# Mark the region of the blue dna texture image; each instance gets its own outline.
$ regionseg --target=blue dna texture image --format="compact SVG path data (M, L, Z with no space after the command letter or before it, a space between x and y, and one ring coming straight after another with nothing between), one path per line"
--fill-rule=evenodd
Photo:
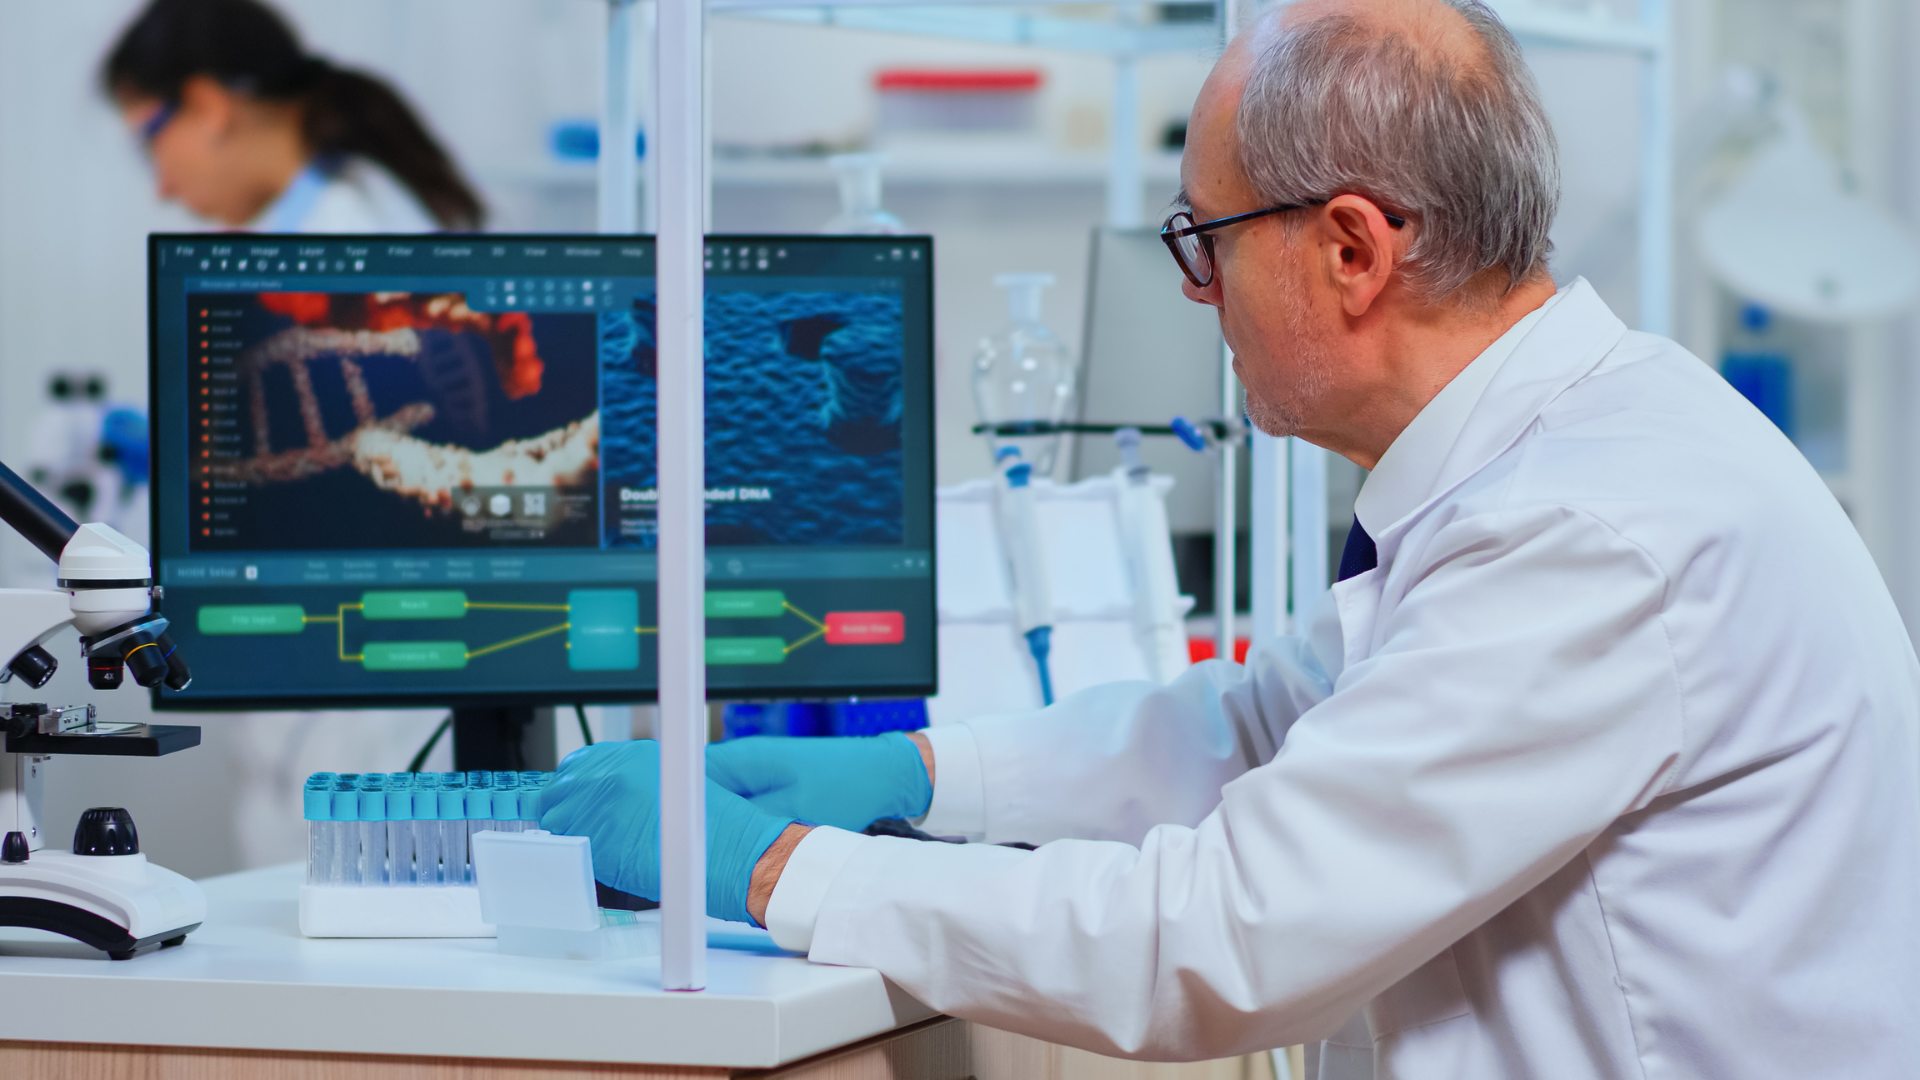
M897 545L903 540L904 470L902 451L903 306L899 294L880 292L727 291L708 294L706 304L707 541L710 545L768 547ZM651 492L655 489L657 363L654 303L645 297L628 310L599 316L602 410L601 465L605 484L608 543L613 546L653 548Z

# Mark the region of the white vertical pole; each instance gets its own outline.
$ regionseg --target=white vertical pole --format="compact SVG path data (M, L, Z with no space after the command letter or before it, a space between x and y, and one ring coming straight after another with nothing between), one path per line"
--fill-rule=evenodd
M1134 228L1142 224L1144 180L1141 145L1141 117L1139 59L1129 52L1113 59L1113 94L1106 199L1106 224L1112 228Z
M645 196L640 202L639 232L652 233L658 228L655 215L659 185L659 100L657 78L652 88L645 96L640 109L641 130L647 141L646 151L640 162L640 176ZM639 37L641 54L650 57L657 56L658 29L657 24L657 2L641 5Z
M1292 609L1296 630L1304 627L1304 618L1320 601L1330 588L1328 568L1329 496L1328 484L1329 452L1297 438L1287 440L1291 480Z
M658 621L661 776L662 986L670 990L698 990L706 986L704 750L707 724L704 649L704 310L703 229L705 217L704 0L659 0L655 61L659 186L656 192L658 351L658 476L659 488Z
M1237 447L1232 441L1223 441L1220 447L1214 551L1215 656L1231 661L1235 651L1235 587L1237 576ZM1237 378L1233 371L1232 350L1223 346L1220 371L1221 417L1231 425L1241 416ZM1229 44L1240 26L1249 0L1221 0L1219 11L1222 46ZM1275 521L1261 521L1259 511L1275 512L1271 490L1253 500L1255 516L1251 523L1256 551L1261 547L1260 532L1274 528ZM1271 480L1256 471L1252 477L1255 486L1264 486ZM1284 500L1284 479L1281 490ZM1255 604L1260 599L1256 591Z
M1230 661L1235 657L1236 632L1237 534L1238 446L1230 435L1219 443L1217 465L1218 488L1215 524L1214 609L1216 618L1215 637L1215 656ZM1238 420L1237 380L1232 375L1229 356L1222 386L1222 416L1230 426Z
M1250 577L1251 592L1249 638L1254 647L1271 642L1289 631L1288 537L1286 528L1290 490L1286 441L1256 432L1251 436Z
M1669 0L1640 0L1641 21L1655 42L1645 62L1643 77L1640 215L1639 227L1640 271L1640 329L1667 337L1675 333L1673 306L1675 283L1675 119L1677 90L1674 69L1675 37Z
M599 129L597 224L600 233L635 233L638 219L637 168L635 153L636 121L634 102L634 52L637 0L609 0L602 78L602 104Z

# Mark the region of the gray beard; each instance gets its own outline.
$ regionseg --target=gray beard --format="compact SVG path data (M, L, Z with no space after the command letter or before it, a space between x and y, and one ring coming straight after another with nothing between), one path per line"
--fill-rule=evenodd
M1324 400L1332 364L1323 347L1301 336L1295 336L1296 345L1290 358L1291 380L1290 393L1282 400L1269 400L1258 394L1251 385L1246 388L1245 409L1249 420L1256 429L1277 439L1296 436L1304 425L1304 417L1316 402Z

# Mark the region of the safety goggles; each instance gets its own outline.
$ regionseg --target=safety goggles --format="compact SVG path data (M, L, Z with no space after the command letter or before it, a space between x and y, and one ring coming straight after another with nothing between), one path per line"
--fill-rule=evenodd
M137 128L136 135L142 150L150 153L153 143L164 129L178 113L180 105L176 102L165 102L153 111Z

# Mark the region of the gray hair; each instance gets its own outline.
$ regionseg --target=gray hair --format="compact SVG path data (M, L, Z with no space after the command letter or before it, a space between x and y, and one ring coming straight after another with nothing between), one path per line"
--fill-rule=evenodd
M1507 292L1546 270L1560 189L1557 143L1518 43L1495 14L1480 0L1436 0L1464 17L1483 55L1462 62L1458 52L1416 42L1403 31L1343 14L1325 15L1280 29L1275 41L1254 60L1237 119L1242 167L1254 188L1277 205L1358 193L1410 218L1417 230L1404 264L1404 280L1417 296L1432 304L1451 299L1484 271L1504 270Z

